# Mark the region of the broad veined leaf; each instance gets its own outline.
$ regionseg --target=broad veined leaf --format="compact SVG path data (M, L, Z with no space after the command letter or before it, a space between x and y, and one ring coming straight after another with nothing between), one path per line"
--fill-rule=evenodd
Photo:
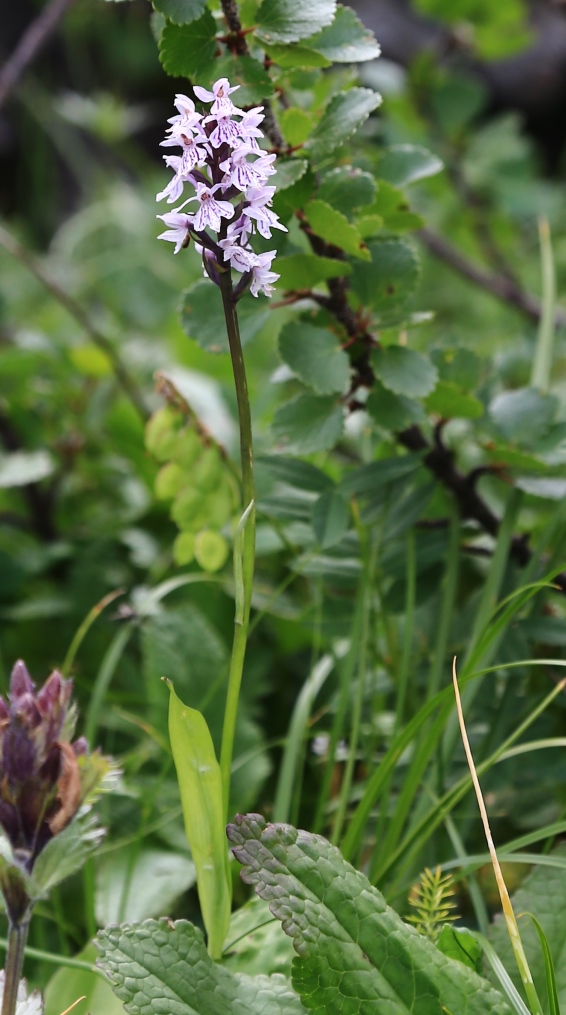
M210 352L228 352L228 342L224 315L220 293L216 286L206 280L197 282L183 293L181 308L181 324L187 335L194 340L204 349ZM238 302L238 314L242 344L245 344L252 339L268 320L269 314L269 307L252 298L248 299L244 298Z
M371 263L357 261L353 266L351 286L353 292L365 306L372 308L378 325L385 327L401 323L405 320L408 314L408 305L415 292L419 279L419 264L414 248L406 239L387 238L382 240L375 240L370 243Z
M310 134L315 122L314 114L295 106L286 109L280 116L280 124L283 135L288 145L293 147L304 143Z
M444 956L433 944L402 921L363 874L346 862L338 850L322 837L279 824L268 824L258 815L238 816L227 830L236 858L243 864L242 877L266 901L299 952L294 961L292 974L294 987L311 1011L327 1015L375 1015L377 1011L393 1015L440 1015L445 1010L457 1015L510 1015L510 1010L500 993L469 968Z
M206 0L152 0L153 5L156 10L163 15L170 21L177 25L183 25L193 22L201 17L206 8Z
M201 713L184 705L176 695L173 686L169 684L170 697L169 710L169 733L178 779L186 833L197 874L197 886L204 922L208 935L209 952L215 959L220 956L230 920L231 902L231 885L224 831L224 813L220 767L217 761L211 736L206 722Z
M117 995L133 1015L148 1015L159 1012L169 1015L227 1015L238 1012L254 1015L304 1015L302 1004L282 975L252 977L242 974L234 974L209 957L204 944L202 932L187 921L173 922L163 919L146 921L141 924L116 926L100 931L95 942L100 953L99 964L107 974Z
M215 40L216 24L210 11L207 7L199 19L185 25L176 25L169 22L164 26L159 45L159 53L161 62L166 72L172 76L196 79L207 73L214 61L217 45Z
M96 918L99 926L120 922L130 922L167 914L176 900L195 882L196 874L194 865L188 857L168 851L153 848L142 849L133 859L126 850L115 850L103 856L97 867L95 899Z
M328 450L334 446L342 435L344 423L342 404L333 396L319 396L308 394L303 394L283 405L277 410L272 427L273 436L281 449L297 454L306 454L316 451Z
M370 252L358 231L341 212L336 210L323 200L316 199L309 202L304 209L310 226L315 234L327 242L353 256L366 261L371 261Z
M337 148L341 147L346 141L381 103L381 96L372 90L357 87L345 92L340 92L332 98L305 146L311 154L314 161L321 162Z
M279 352L284 361L303 382L319 394L344 393L350 376L350 363L347 354L340 348L336 335L329 331L306 323L300 320L295 320L287 323L283 328L279 337Z
M438 156L423 147L409 144L398 144L385 149L379 158L376 171L376 176L398 187L403 187L422 179L438 174L443 168L443 162Z
M384 386L395 393L411 397L423 397L429 394L435 387L438 376L437 370L428 357L412 349L398 345L393 345L375 349L371 357L372 366Z
M308 39L308 46L322 54L333 63L343 62L352 63L376 59L380 54L380 48L372 32L365 27L352 9L338 4L334 19L330 25L324 29L313 38Z
M336 10L336 0L311 0L307 3L302 0L263 0L255 19L257 39L266 43L291 43L306 39L326 26L332 21Z
M327 279L346 276L352 273L351 265L342 260L307 254L293 254L277 260L277 269L280 274L279 285L288 290L296 290L309 289Z

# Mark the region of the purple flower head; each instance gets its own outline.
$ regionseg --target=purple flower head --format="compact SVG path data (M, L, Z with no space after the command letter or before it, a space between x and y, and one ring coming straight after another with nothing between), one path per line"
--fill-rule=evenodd
M264 119L263 106L245 112L234 106L230 97L238 86L232 86L225 77L213 83L211 91L200 86L193 87L197 97L211 106L206 114L198 113L191 99L179 93L174 101L179 114L171 118L167 136L161 145L180 149L180 154L164 156L165 163L174 171L173 177L157 198L172 204L183 198L186 183L193 192L172 212L158 217L169 227L158 237L175 244L175 254L188 245L191 238L202 257L205 274L218 285L226 263L243 275L234 290L237 298L250 287L253 294L272 294L272 284L279 276L270 270L274 253L257 255L249 244L250 237L257 232L270 239L272 228L287 231L270 205L275 188L266 186L267 179L275 173L275 156L261 150L257 141L263 136L259 126ZM189 203L197 203L197 211L185 215L182 210Z
M175 243L174 253L177 254L181 248L187 245L190 240L190 234L189 230L193 223L194 216L175 212L156 217L163 221L169 228L160 234L157 238L166 240Z
M229 98L230 94L239 89L240 85L230 86L228 79L222 78L213 83L212 92L199 86L194 86L194 92L200 100L207 103L213 102L210 110L211 114L221 117L230 116L241 111L237 109Z

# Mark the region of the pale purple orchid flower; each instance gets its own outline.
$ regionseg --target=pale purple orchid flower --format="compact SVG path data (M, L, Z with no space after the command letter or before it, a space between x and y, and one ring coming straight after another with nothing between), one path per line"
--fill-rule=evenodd
M213 194L221 188L220 183L208 188L204 183L196 183L197 196L189 198L186 204L197 200L200 206L194 217L193 227L197 232L201 232L208 226L215 232L220 231L222 218L231 219L234 214L234 206L227 201L217 200Z
M157 238L176 243L174 253L177 254L181 248L185 245L189 236L189 229L193 222L194 216L176 212L167 213L156 217L160 219L170 228L160 234Z
M202 101L207 103L212 102L210 112L221 117L228 116L243 112L237 109L229 98L230 94L239 89L240 85L231 86L227 78L222 78L213 83L212 92L200 86L194 86L193 89L198 98Z
M243 216L254 219L259 233L265 238L271 238L271 229L274 228L288 232L287 228L280 222L279 218L270 208L272 198L276 188L272 187L252 188L247 191L246 197L249 202L243 210Z
M258 255L258 263L252 270L252 278L250 286L250 291L255 298L261 292L267 296L271 296L273 291L273 283L279 279L279 274L271 271L271 264L277 253L278 252L274 250Z

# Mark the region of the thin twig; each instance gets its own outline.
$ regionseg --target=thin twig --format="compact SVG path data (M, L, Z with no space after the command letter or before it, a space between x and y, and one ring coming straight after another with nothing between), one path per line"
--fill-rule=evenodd
M0 225L0 245L29 270L34 276L69 313L99 349L104 352L111 364L117 381L144 422L148 419L149 413L137 384L125 366L109 338L99 331L81 305L71 296L24 246L4 228Z
M538 300L524 290L511 279L500 274L493 274L476 265L445 239L426 227L417 234L424 245L433 255L443 261L459 273L507 305L513 306L532 321L539 323L542 315L542 308ZM555 312L555 323L557 327L566 325L566 311L558 308Z
M29 65L44 46L73 0L52 0L41 11L39 15L28 27L11 55L0 70L0 108L4 103Z

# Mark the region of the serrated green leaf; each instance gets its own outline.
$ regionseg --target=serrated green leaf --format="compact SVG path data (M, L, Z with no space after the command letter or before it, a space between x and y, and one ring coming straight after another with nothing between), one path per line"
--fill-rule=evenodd
M167 919L146 921L142 924L116 926L100 931L95 942L100 954L98 964L107 974L117 995L131 1012L143 1015L159 1012L175 1015L225 1015L237 1012L262 1015L305 1015L300 1000L289 987L284 977L279 975L250 977L243 974L234 974L210 959L204 944L202 932L187 921L172 922Z
M314 504L312 516L312 524L320 549L326 549L341 541L348 529L350 517L349 505L339 491L335 489L330 489L322 494Z
M280 126L284 137L288 145L293 147L297 145L302 145L309 135L315 122L314 115L298 107L289 107L283 113L280 118Z
M438 415L445 419L460 418L475 419L484 415L484 407L480 400L468 393L463 392L454 382L439 380L434 390L428 397L425 403L427 411Z
M281 357L302 382L319 394L343 393L347 386L350 374L350 364L348 356L339 346L336 335L329 331L306 323L300 320L295 320L287 323L283 328L279 337L279 350Z
M330 101L305 147L309 150L315 162L320 162L327 158L335 149L341 147L380 104L382 99L377 93L368 89L358 87L336 94Z
M263 0L255 19L257 38L264 43L292 43L308 38L331 22L336 12L336 0L311 0L307 3L302 0Z
M423 227L424 223L420 216L413 213L403 191L384 180L379 180L377 193L371 205L364 207L362 217L356 223L361 232L365 235L374 235L376 231L372 221L378 215L383 221L377 226L392 233L402 233Z
M330 1015L374 1015L379 1011L392 1015L440 1015L443 1010L459 1015L511 1015L503 996L469 968L444 956L434 945L399 918L365 876L344 860L338 849L319 836L296 830L288 825L267 824L259 815L238 816L227 830L236 858L243 864L242 879L253 886L259 896L269 901L272 913L283 922L283 930L292 937L298 954L293 963L293 985L310 1009Z
M413 246L406 240L398 238L385 238L372 241L369 245L371 264L358 261L354 264L351 282L352 291L359 299L362 305L370 307L374 313L376 324L382 327L386 327L401 323L407 318L409 303L415 292L419 278L419 263Z
M481 358L471 350L463 347L455 348L439 348L431 350L431 358L437 367L441 379L455 384L462 390L467 392L479 384L484 368L484 364Z
M352 9L338 4L335 17L331 24L314 37L309 39L308 43L311 48L322 54L330 61L334 63L353 63L376 59L380 54L380 48L372 32L365 27Z
M309 202L304 209L310 226L314 233L327 242L341 249L346 253L366 261L371 261L371 256L369 250L357 230L342 213L336 210L324 201L316 199Z
M287 159L278 158L276 165L276 173L272 179L272 185L276 186L278 193L292 186L304 176L307 171L309 163L306 159L295 158Z
M376 196L377 187L374 179L370 174L352 166L340 166L333 169L324 176L317 192L316 196L347 216L351 216L353 212L361 207L372 204Z
M187 335L208 352L228 352L228 343L225 320L220 293L215 284L203 279L187 289L182 297L181 314L181 324ZM269 307L253 299L244 299L238 302L238 315L242 344L246 344L254 337L267 321L269 316Z
M272 427L272 432L277 444L281 449L296 454L306 454L317 451L330 450L341 437L344 423L342 405L333 397L302 394L290 402L286 403L277 410Z
M171 22L177 25L185 25L193 22L201 17L206 7L206 0L151 0L155 10L162 14Z
M384 386L395 393L411 397L424 397L432 391L437 383L438 375L437 370L428 357L412 349L398 345L393 345L373 350L371 361L374 370Z
M288 290L309 289L321 282L331 278L347 276L352 273L352 266L345 261L306 254L294 254L277 260L277 269L280 274L279 285Z
M184 705L176 694L172 684L168 683L170 693L169 712L169 731L173 756L177 772L186 833L197 875L197 884L204 924L207 931L209 952L215 958L219 958L230 921L231 901L231 887L224 833L224 814L221 773L208 726L201 713Z
M554 420L558 402L555 397L543 393L534 387L526 387L510 391L502 392L493 399L489 407L489 414L500 431L508 440L529 446L535 446L537 441L547 433Z
M101 828L92 812L80 813L60 834L51 839L40 853L34 865L30 881L30 894L32 898L43 898L57 885L80 869L98 847L104 836L106 830Z
M160 60L166 72L171 76L195 79L207 74L214 61L217 45L215 38L216 24L210 11L207 7L201 17L187 25L166 24L161 36L159 47Z
M444 168L442 160L424 147L408 144L398 144L385 149L380 155L377 166L376 173L377 177L388 182L397 187L403 187L422 179L438 174Z
M417 402L402 394L397 394L382 385L376 377L366 403L366 410L371 419L379 426L391 432L397 432L415 423L422 423L426 419L422 406Z
M562 1011L566 1011L566 938L564 934L564 912L566 908L566 872L565 868L535 867L512 897L513 908L517 914L528 912L534 914L546 935L556 973L558 1000ZM530 920L521 920L520 927L521 938L527 959L543 1009L548 1011L548 998L544 958L537 933ZM524 993L505 922L502 916L498 915L490 929L489 938L519 991L524 998ZM556 851L557 856L563 859L566 855L566 848L562 844Z
M321 68L331 66L331 62L321 54L305 46L297 45L265 45L266 51L273 62L283 69L298 69Z

